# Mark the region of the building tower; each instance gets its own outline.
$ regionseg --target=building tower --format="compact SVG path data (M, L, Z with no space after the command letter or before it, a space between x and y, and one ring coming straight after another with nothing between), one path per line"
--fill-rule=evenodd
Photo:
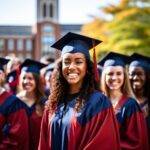
M36 27L35 44L35 50L34 54L35 59L38 59L45 55L50 55L51 58L56 58L56 53L54 49L49 46L53 44L60 35L59 35L60 33L58 21L59 15L58 17L59 9L58 11L59 7L58 0L37 0L37 20Z

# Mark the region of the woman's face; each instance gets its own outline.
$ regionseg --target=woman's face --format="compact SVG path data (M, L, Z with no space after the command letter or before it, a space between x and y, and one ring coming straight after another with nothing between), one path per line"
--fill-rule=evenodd
M130 78L131 85L134 91L135 90L139 90L143 89L146 79L146 77L144 69L141 67L132 66L130 67L129 68L129 80Z
M105 80L107 87L111 90L118 90L120 91L122 86L124 82L124 68L121 66L110 66L106 68L105 69L105 78L106 82Z
M87 66L86 59L84 55L85 54L79 53L67 53L63 55L62 64L62 72L64 77L70 85L76 85L81 87L83 80L85 76L87 70Z
M22 72L21 75L21 83L23 90L24 90L28 92L34 92L35 88L36 88L36 84L33 74L29 72Z

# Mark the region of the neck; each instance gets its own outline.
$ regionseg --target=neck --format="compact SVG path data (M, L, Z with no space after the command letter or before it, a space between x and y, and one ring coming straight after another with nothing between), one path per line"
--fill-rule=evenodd
M110 91L110 99L117 99L115 98L119 99L118 98L120 99L122 96L122 92L119 90L112 90L114 91Z
M146 99L144 95L144 91L143 90L139 90L139 91L134 92L136 98L138 102L139 103L143 103Z
M80 91L81 85L72 85L71 84L69 93L71 94L78 93Z
M122 94L120 90L118 91L119 90L115 91L110 91L110 98L112 105L114 109L116 108L122 96Z
M25 90L23 95L25 95L23 96L30 100L32 100L36 98L35 94L32 92L27 92Z
M144 94L144 90L142 89L138 90L134 90L134 93L137 98L142 98Z

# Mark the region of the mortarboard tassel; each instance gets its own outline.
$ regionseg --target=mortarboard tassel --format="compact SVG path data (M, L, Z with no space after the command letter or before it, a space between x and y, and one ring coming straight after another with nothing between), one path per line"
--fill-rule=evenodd
M100 79L98 70L97 65L97 63L96 54L94 40L93 42L93 63L94 67L93 65L94 73L94 77L96 82L99 83Z

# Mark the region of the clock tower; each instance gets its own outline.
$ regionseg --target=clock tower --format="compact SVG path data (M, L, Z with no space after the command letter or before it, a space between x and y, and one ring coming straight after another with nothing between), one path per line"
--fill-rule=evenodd
M56 52L53 48L49 47L55 42L58 37L60 37L60 30L58 20L59 7L58 0L37 0L37 20L36 27L35 44L35 52L34 50L35 59L39 60L42 56L47 55L48 55L52 58L56 58Z

